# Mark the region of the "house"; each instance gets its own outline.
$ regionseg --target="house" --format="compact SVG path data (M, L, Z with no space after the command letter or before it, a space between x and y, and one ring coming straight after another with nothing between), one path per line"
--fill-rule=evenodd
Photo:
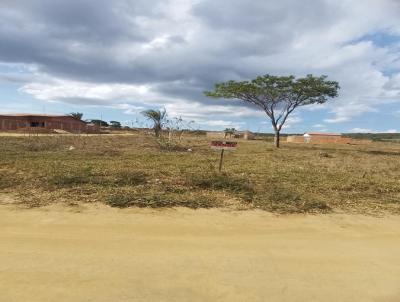
M317 132L307 132L302 136L296 135L287 137L287 142L298 143L302 143L325 144L330 144L328 143L337 144L348 144L352 142L352 139L350 138L343 137L342 134L335 133Z
M68 115L55 115L33 114L0 114L0 131L11 131L27 129L28 130L39 130L43 129L52 130L62 130L70 132L85 132L89 130L94 131L94 126L89 126L83 121Z
M239 131L235 132L234 137L237 138L247 140L251 140L255 139L255 137L254 133L251 132L247 130L245 131Z

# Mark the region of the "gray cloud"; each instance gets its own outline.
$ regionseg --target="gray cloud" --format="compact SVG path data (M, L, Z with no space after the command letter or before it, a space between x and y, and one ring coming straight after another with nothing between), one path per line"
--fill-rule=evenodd
M303 75L307 73L327 74L342 83L343 95L330 110L343 119L349 116L346 104L350 104L349 110L355 109L369 111L374 101L365 101L365 94L375 100L388 90L398 87L400 80L395 76L385 76L383 71L399 58L398 52L363 41L362 37L381 32L389 32L395 36L400 34L398 2L390 0L370 0L367 4L351 0L331 1L296 0L268 1L216 1L210 0L196 1L170 0L166 1L146 0L71 0L67 1L55 0L3 0L0 4L0 62L26 64L34 69L32 84L46 82L57 87L58 95L47 86L33 85L23 90L43 100L55 100L68 103L97 104L116 104L122 101L137 104L141 102L162 103L164 97L169 104L176 99L180 101L201 103L207 106L227 104L223 101L206 99L201 93L207 89L211 89L214 83L231 79L244 79L267 73ZM127 93L115 92L102 96L97 93L86 93L85 89L94 89L92 85L109 85L107 89L121 89L118 84L137 86L147 85L153 94L145 96L134 95L131 102ZM66 96L64 90L71 90L71 81L91 84L81 86L75 94ZM15 77L3 75L2 78L17 81ZM232 101L232 110L241 105ZM363 74L364 80L353 73ZM52 83L52 78L59 79L57 83Z

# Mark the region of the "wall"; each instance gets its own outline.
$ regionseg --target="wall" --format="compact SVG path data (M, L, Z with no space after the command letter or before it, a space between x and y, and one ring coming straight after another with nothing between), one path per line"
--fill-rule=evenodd
M207 131L206 135L208 138L215 139L222 139L220 140L226 139L230 139L234 138L238 139L251 140L255 138L255 136L252 132L248 131L243 131L237 132L234 134L229 134L225 135L225 132L210 132L212 131L208 132Z
M11 131L26 128L32 129L36 128L55 129L59 129L64 130L70 132L85 132L87 128L86 124L82 121L80 121L72 117L66 116L33 116L0 116L0 130L7 131ZM31 122L39 123L40 127L31 127Z
M329 143L336 144L348 144L353 142L354 141L350 138L346 138L341 136L326 136L320 135L316 136L312 134L309 138L309 143L320 144L331 144ZM305 138L306 137L302 136L296 135L298 136L292 135L294 136L288 136L287 138L287 142L294 143L306 143Z
M304 143L305 141L304 142L304 138L303 136L299 136L291 135L293 136L288 136L286 140L287 142L294 143Z
M351 143L352 139L339 136L324 136L320 135L322 136L310 136L310 143L321 144L331 144L329 143L336 144L346 144Z

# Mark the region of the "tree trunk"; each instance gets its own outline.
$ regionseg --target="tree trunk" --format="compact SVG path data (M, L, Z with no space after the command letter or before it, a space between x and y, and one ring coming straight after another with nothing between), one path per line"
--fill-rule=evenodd
M280 148L280 131L276 129L275 130L274 144L276 148Z
M174 130L170 129L168 135L168 142L172 142L173 138L173 131Z

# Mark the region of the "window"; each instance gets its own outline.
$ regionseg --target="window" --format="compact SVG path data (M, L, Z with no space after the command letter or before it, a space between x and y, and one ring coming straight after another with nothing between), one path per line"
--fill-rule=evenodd
M30 125L30 127L43 127L43 128L45 127L45 123L43 122L31 122Z

